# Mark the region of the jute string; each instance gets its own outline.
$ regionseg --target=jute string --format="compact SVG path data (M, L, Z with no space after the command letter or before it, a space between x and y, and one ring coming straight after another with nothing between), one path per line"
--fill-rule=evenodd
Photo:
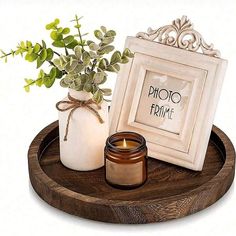
M67 121L65 133L64 137L64 141L67 141L67 139L69 128L70 120L73 113L76 109L81 108L85 108L92 112L97 118L98 119L100 123L104 123L103 119L95 108L91 106L92 104L96 105L96 107L99 111L101 108L101 106L91 99L87 100L80 100L76 99L73 97L68 93L68 97L69 101L58 101L60 102L56 103L56 107L59 111L64 112L70 110L71 110L68 116ZM69 105L68 106L64 108L60 108L60 105L64 105L63 104Z

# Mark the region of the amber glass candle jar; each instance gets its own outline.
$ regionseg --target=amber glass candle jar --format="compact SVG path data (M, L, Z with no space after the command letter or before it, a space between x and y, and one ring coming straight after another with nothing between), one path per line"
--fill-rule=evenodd
M112 135L107 139L105 148L104 152L105 162L105 176L107 183L115 187L123 189L130 189L138 187L142 185L146 181L147 177L147 151L146 142L143 136L139 134L132 132L120 132Z

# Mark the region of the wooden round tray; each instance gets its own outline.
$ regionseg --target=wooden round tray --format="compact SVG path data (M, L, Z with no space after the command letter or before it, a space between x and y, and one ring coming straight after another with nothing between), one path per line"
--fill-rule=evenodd
M132 190L121 190L113 188L106 183L104 179L104 167L93 171L83 172L73 171L63 166L60 161L59 156L58 122L54 122L40 132L35 138L30 146L28 155L29 169L29 175L33 187L40 197L53 206L68 213L78 216L94 220L117 223L146 223L164 221L182 217L199 211L211 205L224 195L229 188L234 178L235 164L235 155L234 148L230 140L221 130L214 126L211 135L207 151L204 167L201 172L197 172L189 170L156 160L149 158L148 163L148 180L142 187Z

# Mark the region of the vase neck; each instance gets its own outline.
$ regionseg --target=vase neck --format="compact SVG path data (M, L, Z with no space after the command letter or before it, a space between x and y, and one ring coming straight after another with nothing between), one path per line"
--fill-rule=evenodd
M93 95L90 93L83 91L77 91L73 89L69 89L69 94L74 98L80 100L87 100L91 99Z

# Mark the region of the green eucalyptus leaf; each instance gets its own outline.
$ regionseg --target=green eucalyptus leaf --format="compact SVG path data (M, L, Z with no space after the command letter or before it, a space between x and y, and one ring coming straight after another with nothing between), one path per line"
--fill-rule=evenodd
M50 48L46 49L47 51L47 55L46 59L47 61L51 61L53 57L54 53L52 49Z
M64 81L66 80L62 79L60 81L60 86L64 88L67 88L69 85Z
M47 24L45 28L48 30L50 30L54 28L54 23L50 23L48 24Z
M98 39L102 40L104 38L102 32L99 30L95 30L94 32L94 36Z
M60 63L57 67L58 69L62 71L63 69L64 71L64 69L67 64L68 63L65 63L60 57L59 61L60 59Z
M105 32L106 34L107 30L105 26L101 26L100 28L104 34Z
M74 81L70 83L69 88L74 89L72 90L76 90L76 85Z
M32 79L28 79L26 78L24 79L27 85L31 84L35 81Z
M125 64L129 62L129 60L127 56L123 55L121 58L121 62L119 63Z
M102 72L97 72L94 76L93 78L94 82L94 83L99 84L103 81L104 75L104 73Z
M30 92L30 86L31 86L36 82L34 80L30 79L25 79L26 85L25 84L24 88L26 92Z
M113 65L109 65L106 69L106 71L112 72L116 72L116 74L119 70L119 68L117 68L117 65L120 66L117 64Z
M93 99L98 105L103 99L103 95L101 91L99 90L98 90L94 93L93 98Z
M114 46L110 45L107 45L102 47L96 52L100 55L107 54L114 50Z
M114 30L110 30L106 32L104 36L107 37L112 37L116 36L116 32Z
M90 54L86 51L84 51L82 55L83 65L85 66L89 65L90 61L91 57L90 59Z
M64 38L64 43L67 45L73 42L74 40L74 36L70 35Z
M75 28L80 29L81 28L81 24L78 24L74 25Z
M22 48L26 48L25 42L23 41L20 42L20 47Z
M58 69L60 68L56 68L56 78L60 79L61 77L62 79L63 74L61 70Z
M55 79L57 74L57 71L55 67L53 67L50 71L49 76L51 80Z
M76 79L75 77L75 80L74 80L77 86L80 86L82 82L81 81L81 77L79 75Z
M74 84L74 88L76 91L80 91L83 90L83 86L85 86L81 83L81 79L79 75L76 79L75 77Z
M32 48L28 48L28 54L31 54L33 52L33 48L31 47Z
M76 86L76 91L83 91L84 87L84 84L80 84L79 86Z
M114 40L114 37L106 37L102 40L102 44L105 45L111 44Z
M55 41L59 41L63 39L63 38L62 34L57 32L58 31L53 31L50 33L50 37Z
M103 84L107 81L107 76L104 76L104 78L102 82L100 83Z
M85 68L84 65L80 64L78 64L74 70L73 72L75 73L79 73Z
M66 27L67 28L65 28L62 30L62 34L66 34L70 33L70 29Z
M55 19L54 21L46 25L46 29L49 30L57 28L56 27L60 22L60 20L59 19Z
M79 59L81 58L82 54L82 50L80 46L76 46L74 49L75 56Z
M71 43L69 43L66 47L70 49L74 49L78 44L78 42L75 38Z
M44 40L42 40L42 47L45 48L46 48L46 44Z
M121 53L119 51L115 51L112 56L110 62L112 64L120 63L121 61Z
M58 25L60 22L60 21L57 17L54 21L54 25Z
M64 65L64 70L68 73L72 72L72 70L70 64L71 63L66 63L65 67Z
M91 71L88 75L87 80L89 80L92 84L94 77L94 75L97 73L95 71Z
M66 72L70 73L74 71L78 64L79 63L75 60L72 60L71 64L70 62L66 64L65 68Z
M92 90L92 83L89 81L87 81L84 85L83 90L87 92L91 92Z
M26 60L30 62L31 62L35 61L38 57L38 55L34 53L29 54L28 52L25 57L25 61Z
M120 65L118 64L114 64L113 66L116 70L117 73L120 69Z
M85 84L87 80L88 81L89 80L89 76L87 74L83 74L80 76L81 82L81 84Z
M55 80L56 79L52 77L52 78L49 76L45 76L43 79L43 83L45 86L45 87L49 88L54 84Z
M108 60L106 58L102 58L104 59L101 59L98 65L98 69L99 67L100 69L105 70L109 64Z
M68 63L70 60L71 59L67 56L63 55L60 56L61 61L65 62L63 63Z
M58 67L59 66L61 65L60 60L61 59L57 58L53 60L54 65Z
M97 59L101 57L94 52L93 51L89 51L89 54L92 59Z
M95 43L93 41L89 40L87 40L87 44L88 46L93 43Z
M43 70L41 69L38 75L38 78L44 78L45 74Z
M60 27L58 29L57 27L57 32L60 34L62 34L63 29L64 28Z
M84 91L88 92L92 92L93 86L92 87L93 83L93 78L92 78L90 74L90 76L86 74L82 75L81 76L81 82L84 84L83 89Z
M74 79L72 75L67 74L64 78L64 82L69 85L72 81L73 82Z
M40 44L36 43L33 49L34 54L35 53L38 53L39 52L41 48Z
M129 50L131 49L126 48L123 52L123 56L129 57L131 58L135 55Z
M52 44L53 46L58 47L64 47L65 45L66 44L62 41L54 41Z
M39 56L37 59L37 69L41 67L44 62L45 61L41 61Z
M106 75L104 75L103 80L99 83L99 85L104 84L107 81L107 76ZM105 73L104 73L105 74Z
M96 51L100 48L99 45L98 45L94 43L90 43L89 45L89 49L95 51Z
M32 46L32 42L27 40L26 43L26 47L31 48Z
M101 89L102 92L104 96L111 96L112 94L112 90L108 88L103 88L105 89Z
M43 48L40 53L39 56L41 61L45 61L47 57L47 50L44 48Z
M26 92L30 92L30 86L29 85L25 85L24 88Z
M43 84L43 78L38 78L35 82L35 84L39 87L41 87Z

